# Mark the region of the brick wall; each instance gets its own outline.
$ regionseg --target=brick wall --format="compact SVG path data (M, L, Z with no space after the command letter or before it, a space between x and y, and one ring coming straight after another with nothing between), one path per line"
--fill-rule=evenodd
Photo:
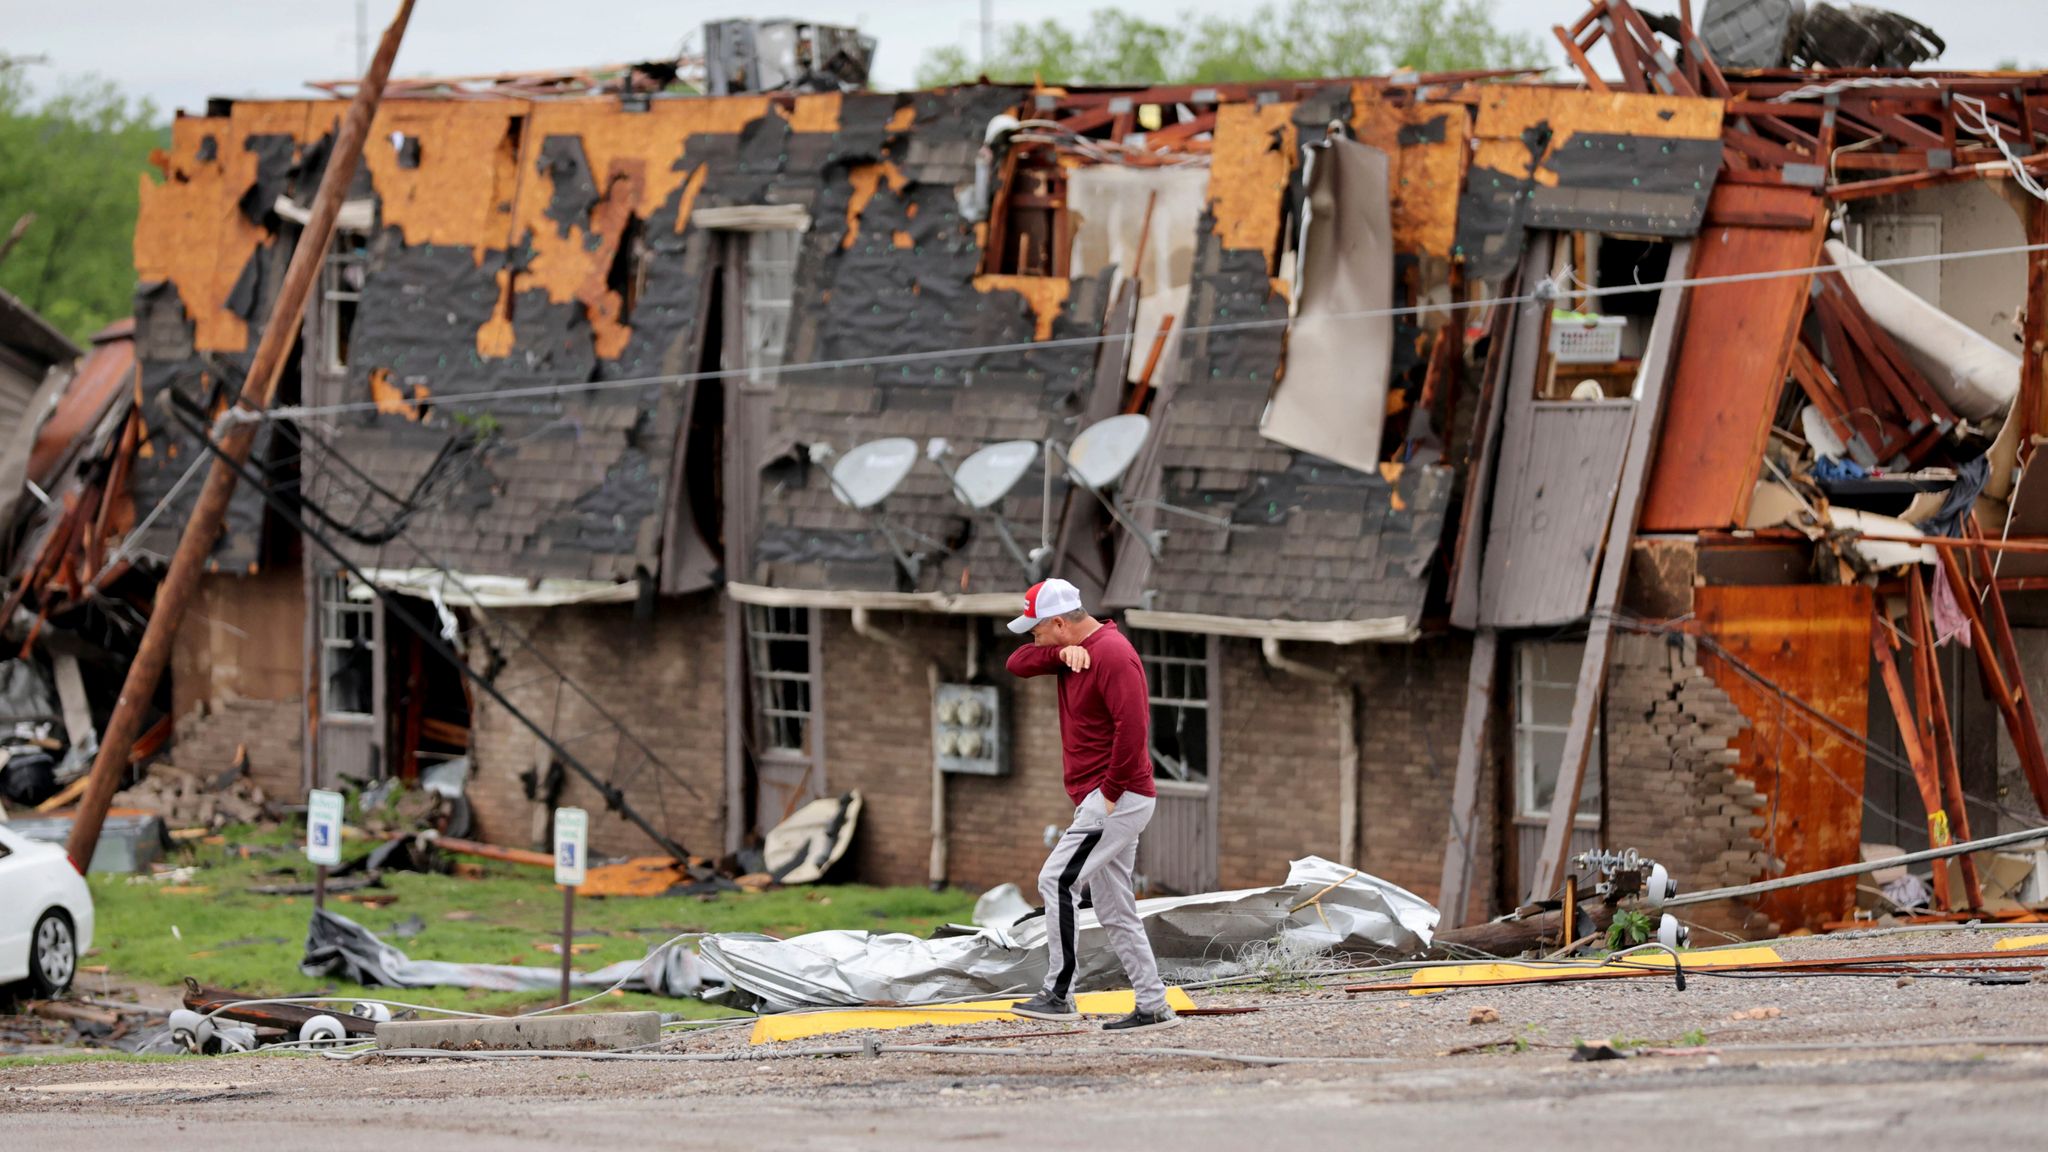
M1293 676L1267 666L1256 641L1224 639L1222 650L1222 743L1219 869L1223 888L1277 883L1290 860L1312 853L1336 860L1340 853L1339 707L1345 692L1354 692L1360 775L1360 868L1432 900L1439 889L1470 653L1470 639L1458 636L1403 645L1365 645L1342 649L1312 644L1288 645L1288 657L1349 674L1350 689ZM1498 848L1494 820L1481 820L1471 916L1486 915ZM1478 812L1494 812L1494 771L1484 773Z
M1471 638L1461 634L1420 641L1408 646L1372 646L1359 649L1354 658L1361 700L1361 746L1364 868L1433 901L1439 892L1471 657ZM1493 900L1498 838L1497 766L1483 763L1476 805L1476 854L1464 923L1480 921L1497 912Z
M206 778L230 766L238 746L245 747L250 761L249 775L275 803L301 803L305 795L303 772L303 709L298 701L269 701L227 696L199 704L176 720L170 762Z
M1614 638L1602 730L1607 755L1605 843L1615 849L1631 847L1666 865L1684 892L1749 882L1763 874L1771 861L1759 836L1769 798L1734 771L1741 754L1729 744L1750 723L1698 663L1695 642L1688 638L1669 644L1663 637L1627 634ZM1685 918L1717 930L1759 936L1775 932L1775 926L1746 920L1744 908L1718 903L1689 910Z
M591 706L577 699L529 653L510 643L499 647L496 686L602 778L633 776L624 789L629 803L695 854L716 855L721 851L724 804L723 618L715 595L659 598L652 620L638 620L631 604L494 610L494 616L528 633L541 651L660 756L674 774L697 791L694 797L652 765L633 770L640 755ZM468 791L481 838L510 846L534 843L536 805L525 797L519 774L547 760L540 739L479 691L471 724L474 771ZM645 833L606 809L597 791L570 771L559 804L586 808L591 814L591 849L596 854L647 854L657 851ZM479 669L489 665L493 654L474 641L467 656Z
M846 611L823 611L823 633L827 792L861 789L865 806L853 849L854 875L871 884L922 884L928 882L931 841L931 697L928 664L935 659L949 681L964 673L970 628L981 629L980 668L983 680L1004 687L1007 737L1011 742L1011 774L1002 777L948 776L948 882L973 891L1012 881L1030 893L1046 851L1041 834L1046 823L1064 824L1073 811L1063 792L1055 689L1051 678L1017 681L1002 666L1016 642L994 622L906 613L875 613L871 627L898 639L912 650L857 635Z
M239 744L249 752L252 776L276 801L295 802L304 799L302 658L305 620L301 572L294 565L247 576L213 572L202 576L198 596L175 636L171 668L174 727L170 760L180 766L206 775L228 767Z

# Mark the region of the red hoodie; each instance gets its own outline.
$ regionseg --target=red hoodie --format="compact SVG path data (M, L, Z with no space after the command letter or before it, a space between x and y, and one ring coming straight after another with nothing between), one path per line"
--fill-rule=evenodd
M1063 750L1065 788L1075 805L1097 787L1111 804L1127 792L1149 797L1156 794L1149 756L1149 696L1146 677L1139 655L1113 622L1105 622L1079 644L1091 655L1090 668L1075 674L1058 657L1059 648L1029 644L1016 650L1007 661L1008 670L1019 678L1058 674L1058 701Z

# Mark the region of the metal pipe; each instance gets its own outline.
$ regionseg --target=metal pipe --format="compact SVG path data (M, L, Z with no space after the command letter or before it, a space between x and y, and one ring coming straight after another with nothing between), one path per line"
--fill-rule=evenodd
M1340 824L1339 861L1346 867L1359 867L1358 833L1360 804L1355 692L1350 677L1338 672L1286 657L1281 651L1281 641L1276 637L1268 636L1261 639L1261 654L1269 666L1288 675L1337 687L1336 718L1339 744L1338 767L1340 776L1339 815Z
M1663 903L1667 908L1749 896L1836 879L1862 875L1892 867L1908 865L2041 840L2048 840L2048 827L1999 835L1898 856L1748 884L1700 891L1671 898Z
M100 744L87 789L67 844L67 853L82 874L93 857L105 816L168 661L180 624L196 592L238 479L237 466L248 459L259 427L256 421L229 421L220 457L213 462L156 597L149 621ZM413 8L413 0L403 0L340 124L307 222L296 243L280 291L266 323L235 407L245 413L269 408L300 328L299 321L331 244L336 218L356 173L365 140Z

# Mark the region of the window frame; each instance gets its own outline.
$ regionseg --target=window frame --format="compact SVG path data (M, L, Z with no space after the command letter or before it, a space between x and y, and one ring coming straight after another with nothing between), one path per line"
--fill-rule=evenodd
M1524 640L1514 644L1514 709L1512 717L1514 769L1514 818L1521 823L1548 821L1551 805L1535 806L1538 767L1533 745L1537 734L1566 736L1569 730L1569 711L1560 723L1536 718L1536 689L1541 687L1577 690L1577 670L1583 657L1585 641ZM1602 730L1597 713L1587 750L1588 772L1581 786L1580 809L1573 816L1574 828L1598 830L1604 789L1599 767L1602 755ZM1535 657L1554 652L1573 672L1569 680L1536 677Z
M353 268L363 269L365 278L370 258L370 233L338 228L328 252L323 257L320 276L321 308L321 365L328 373L345 374L349 369L349 359L343 352L344 336L352 334L363 296L363 284L346 285L344 269ZM345 334L341 320L341 306L346 303L355 305L358 313L351 315Z
M1216 755L1212 722L1217 704L1213 653L1214 637L1207 634L1145 629L1132 632L1146 677L1148 704L1148 752L1156 787L1208 790L1214 780ZM1204 762L1198 769L1161 752L1157 740L1161 710L1180 714L1179 731L1189 731L1188 724L1198 724ZM1195 672L1201 676L1201 697L1190 695L1188 687ZM1179 671L1179 693L1173 692L1170 673ZM1173 651L1171 646L1195 642L1193 651ZM1172 769L1177 763L1187 775L1175 775Z
M349 597L348 576L337 572L319 574L316 579L319 655L319 689L322 715L374 718L377 714L375 670L383 655L376 626L378 605L377 600L359 601ZM343 666L339 654L353 649L359 639L369 653L371 679L365 690L370 698L365 710L343 709L336 706L336 694L331 688ZM354 620L359 631L347 632L340 626L344 620Z
M794 302L794 280L801 255L804 232L794 229L765 229L743 233L741 315L747 384L757 387L772 387L785 359ZM786 246L786 253L769 249Z
M809 762L816 754L820 733L819 685L820 673L818 619L813 608L747 604L742 623L747 649L750 724L757 756L789 762ZM775 644L803 643L805 670L795 671L777 668L771 658ZM801 703L799 707L776 695L790 685L801 685Z

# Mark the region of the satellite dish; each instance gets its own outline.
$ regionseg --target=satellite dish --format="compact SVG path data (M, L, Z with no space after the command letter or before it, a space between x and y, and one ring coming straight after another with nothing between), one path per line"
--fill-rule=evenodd
M841 502L861 511L871 508L888 498L903 482L919 456L919 446L908 438L888 438L854 446L833 464L830 474L835 494Z
M953 489L956 497L971 509L984 510L998 502L1018 484L1040 454L1041 446L1035 441L1015 440L986 445L973 453L963 462L953 476Z
M1149 433L1149 420L1145 415L1125 414L1106 418L1082 431L1065 454L1071 475L1085 485L1098 490L1105 490L1115 485L1134 462Z

